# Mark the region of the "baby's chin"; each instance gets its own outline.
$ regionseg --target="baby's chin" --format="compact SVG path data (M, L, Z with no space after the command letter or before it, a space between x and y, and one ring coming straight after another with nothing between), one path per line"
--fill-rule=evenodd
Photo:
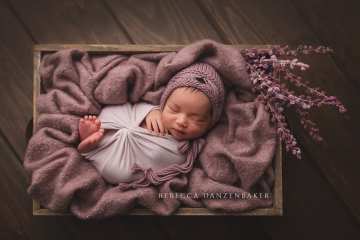
M188 139L186 139L177 137L173 135L172 136L173 138L178 141L183 141Z
M171 135L172 135L173 138L179 141L188 140L190 140L189 136L188 136L185 134L178 133L176 130L170 129L172 130L169 130Z
M179 141L190 140L200 137L201 136L194 136L186 134L181 134L176 132L176 130L170 130L170 134L171 134L173 138Z

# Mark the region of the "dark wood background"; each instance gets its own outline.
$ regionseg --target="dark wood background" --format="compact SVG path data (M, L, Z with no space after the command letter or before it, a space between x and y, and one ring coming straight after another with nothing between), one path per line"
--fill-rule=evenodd
M360 127L360 32L357 25L360 21L360 2L356 0L345 1L312 0L298 1L294 0L260 1L207 1L203 0L189 1L119 1L103 0L51 1L0 0L0 80L1 84L0 145L0 239L97 239L111 236L126 239L154 238L161 239L207 238L212 239L233 238L266 239L360 239L360 194L358 190L360 181L359 145ZM34 44L45 43L150 44L186 44L204 38L210 38L228 44L288 44L293 47L298 44L327 45L336 49L334 54L301 59L312 65L306 76L312 83L337 96L349 109L348 117L341 116L334 109L324 108L312 115L320 125L321 133L326 140L324 145L316 145L299 126L296 116L289 114L289 121L304 150L303 160L297 160L286 154L284 166L284 199L285 217L225 217L213 216L205 217L173 216L169 217L149 216L122 216L102 221L83 222L73 217L33 217L31 211L31 199L25 192L30 181L21 164L26 146L25 132L32 115L32 48Z

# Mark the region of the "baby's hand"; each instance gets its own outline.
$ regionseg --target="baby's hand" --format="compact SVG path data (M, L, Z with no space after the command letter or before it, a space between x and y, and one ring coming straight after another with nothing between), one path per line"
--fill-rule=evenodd
M153 131L158 134L161 133L162 135L166 135L164 134L169 132L165 128L161 120L161 111L158 109L152 109L147 115L145 119L146 122L146 126L148 130Z

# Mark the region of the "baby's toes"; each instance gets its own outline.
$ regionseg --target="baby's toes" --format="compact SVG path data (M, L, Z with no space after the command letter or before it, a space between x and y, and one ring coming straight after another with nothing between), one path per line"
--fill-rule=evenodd
M103 135L104 131L105 130L101 129L100 130L96 132L96 137L97 139L101 139Z
M80 119L80 123L84 126L88 128L91 127L92 123L88 116L84 116L84 117Z
M96 137L100 136L104 133L104 129L100 129L96 131L96 133L95 131L93 135Z
M96 118L95 123L95 125L98 127L96 128L100 128L101 124L101 121L100 120Z

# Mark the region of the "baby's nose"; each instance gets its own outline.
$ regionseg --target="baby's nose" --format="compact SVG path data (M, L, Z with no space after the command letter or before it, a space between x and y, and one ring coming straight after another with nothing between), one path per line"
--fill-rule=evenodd
M187 121L185 116L179 116L177 119L176 123L183 127L186 127L187 125Z

